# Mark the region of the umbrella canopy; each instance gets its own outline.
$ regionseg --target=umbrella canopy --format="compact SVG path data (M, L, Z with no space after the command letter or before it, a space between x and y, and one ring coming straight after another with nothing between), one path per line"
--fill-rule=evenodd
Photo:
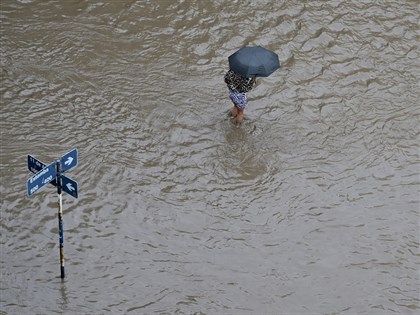
M260 77L266 77L272 74L276 70L280 68L280 62L277 54L260 46L245 46L240 49L233 54L228 58L229 62L230 69L239 74L245 77L251 77L255 76Z

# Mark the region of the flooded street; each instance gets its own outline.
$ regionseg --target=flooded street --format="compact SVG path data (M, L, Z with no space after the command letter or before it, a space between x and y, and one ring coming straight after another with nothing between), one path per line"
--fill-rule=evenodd
M1 5L1 113L1 196L0 314L209 314L417 314L420 310L419 192L420 174L419 141L419 1L239 1L157 0L85 1L2 0ZM257 78L257 85L250 93L243 126L236 126L227 115L231 105L223 77L228 68L227 57L244 45L260 45L278 53L283 67L267 78ZM31 175L26 164L28 153L49 164L74 147L79 151L78 166L65 174L78 183L79 199L64 194L64 244L66 279L60 280L56 189L49 185L31 197L26 196L26 182Z

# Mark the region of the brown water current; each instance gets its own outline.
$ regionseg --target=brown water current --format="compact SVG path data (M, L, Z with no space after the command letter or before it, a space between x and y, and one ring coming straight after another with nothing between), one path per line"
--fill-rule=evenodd
M418 314L420 310L419 192L420 174L419 141L419 1L266 1L262 0L166 1L2 0L0 5L1 39L1 153L1 245L0 314ZM236 126L227 115L231 105L222 77L228 68L227 57L244 45L260 45L278 53L283 67L268 78L259 78L249 97L243 126ZM29 198L26 193L28 153L49 164L74 147L79 151L79 165L67 174L78 183L79 199L64 195L64 243L66 279L60 279L56 190L50 185Z

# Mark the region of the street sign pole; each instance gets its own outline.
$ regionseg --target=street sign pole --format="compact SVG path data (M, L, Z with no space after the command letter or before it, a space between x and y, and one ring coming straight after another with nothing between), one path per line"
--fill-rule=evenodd
M75 167L78 163L78 154L77 149L74 149L61 156L61 158L48 165L32 156L28 154L28 168L34 175L27 180L27 192L28 196L32 196L36 192L49 183L57 187L58 201L58 216L59 238L60 263L61 277L63 279L65 278L64 259L64 240L63 217L63 211L62 192L65 192L75 198L78 198L78 186L77 182L63 175L66 172Z
M58 215L59 236L59 240L60 262L60 270L61 278L63 279L65 278L64 257L64 241L63 220L63 207L62 203L61 174L61 165L60 160L56 160L57 182L57 186L58 202L59 206Z

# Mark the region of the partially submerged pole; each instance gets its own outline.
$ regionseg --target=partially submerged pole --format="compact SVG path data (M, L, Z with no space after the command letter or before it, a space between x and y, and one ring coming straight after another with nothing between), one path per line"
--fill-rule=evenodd
M59 209L58 210L59 238L60 262L61 278L65 279L64 258L64 245L63 212L62 191L78 199L78 186L77 182L61 174L68 171L76 166L78 162L78 154L77 149L74 149L61 156L60 159L47 165L47 164L28 154L28 169L35 174L27 180L27 192L28 196L32 196L36 192L49 183L57 187Z
M59 236L59 240L60 262L60 270L61 278L63 279L65 278L64 257L64 247L63 243L64 243L63 221L63 207L62 203L61 174L61 169L60 160L57 160L56 164L57 170L57 185L58 201L59 207L58 214Z

